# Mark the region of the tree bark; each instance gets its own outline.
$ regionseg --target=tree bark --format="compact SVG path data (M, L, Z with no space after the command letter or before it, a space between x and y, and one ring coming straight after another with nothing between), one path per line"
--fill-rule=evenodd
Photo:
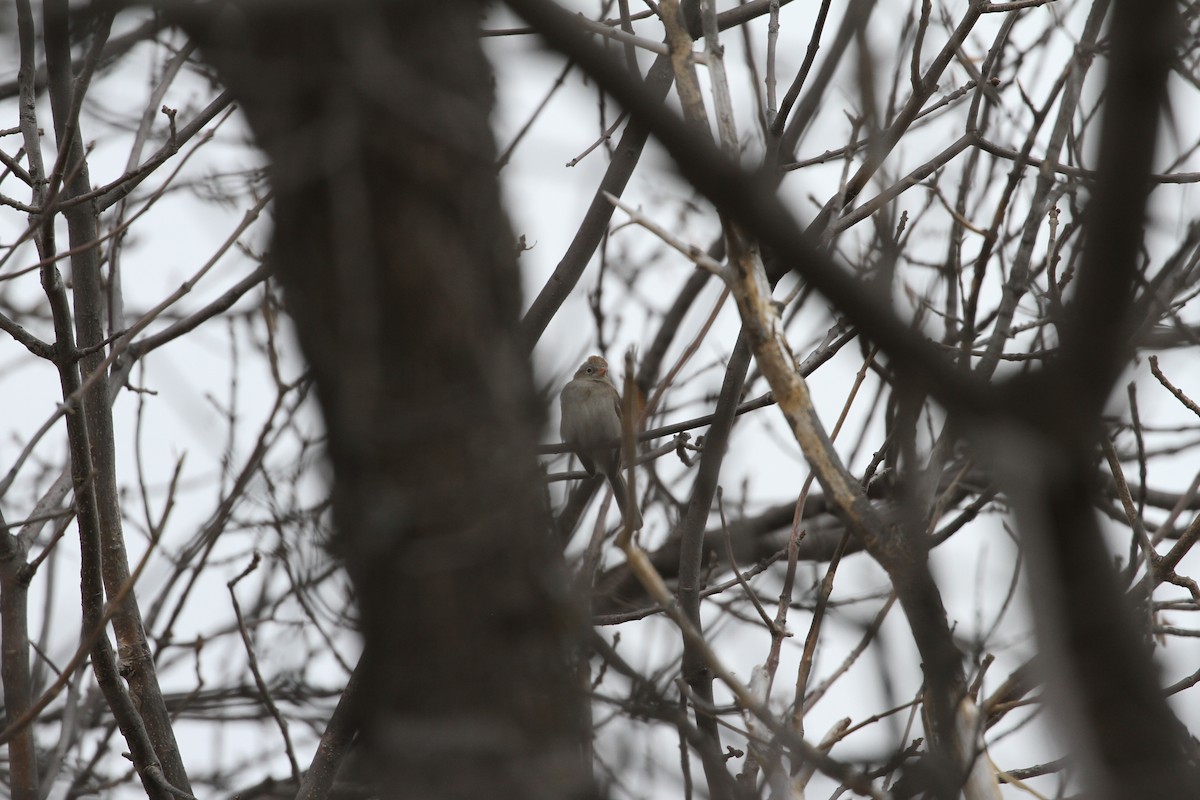
M586 735L582 697L571 676L569 642L578 628L539 484L534 445L543 419L518 331L519 289L515 247L500 202L489 122L492 76L477 39L479 3L362 2L353 4L226 4L217 15L182 20L239 101L269 162L276 215L271 257L316 383L329 435L337 550L344 558L356 591L366 649L359 719L384 794L392 796L526 798L580 796L590 792L579 751Z

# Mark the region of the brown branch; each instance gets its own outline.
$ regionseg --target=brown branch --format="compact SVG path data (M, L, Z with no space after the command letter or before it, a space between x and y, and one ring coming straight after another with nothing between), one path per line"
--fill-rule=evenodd
M32 682L29 659L30 647L28 628L28 588L32 575L26 562L28 546L10 532L8 525L0 513L0 667L3 673L3 692L5 716L10 720L27 714L32 706ZM9 786L14 800L36 800L39 795L37 754L33 728L29 726L17 733L8 744Z
M1159 366L1157 356L1152 355L1149 359L1151 371L1155 378L1185 407L1200 417L1200 406L1177 387L1163 374Z
M358 724L352 709L362 702L360 672L357 665L350 677L333 713L326 726L309 767L304 776L296 795L296 800L326 800L358 730Z
M248 665L262 701L279 730L283 740L285 752L291 768L293 780L298 787L301 783L302 777L290 736L288 723L279 710L261 673L253 643L250 637L241 608L236 596L235 588L238 583L257 569L262 555L256 550L253 554L251 561L243 571L226 583L237 622L237 627L247 655Z
M98 350L80 360L79 369L92 380L78 412L66 415L83 558L85 630L91 630L102 614L104 593L122 600L113 620L121 655L122 669L119 675L106 636L99 636L93 648L93 668L105 692L105 697L129 742L139 774L149 790L154 784L153 770L161 768L167 784L190 794L191 788L174 736L141 625L122 533L122 523L116 479L115 446L108 384L99 368L105 357ZM112 11L96 17L96 33L80 80L72 81L68 7L65 0L52 0L45 5L45 44L51 104L59 148L59 163L51 174L51 195L60 176L66 200L92 190L78 120L84 92L112 20ZM104 340L104 293L98 249L79 247L98 239L98 214L88 203L65 208L72 248L78 248L71 258L74 300L74 321L55 315L56 342L61 354L74 352L75 343L69 329L73 321L80 346L87 348ZM82 387L75 365L59 364L64 399ZM48 294L57 294L60 283L56 266L42 267L43 282ZM137 699L137 709L124 688L126 680Z
M532 348L578 281L607 230L614 208L602 195L606 192L619 198L639 160L649 132L637 118L631 119L615 149L613 156L589 207L568 248L550 278L526 311L521 324L528 348ZM669 89L673 78L670 60L667 56L659 56L639 83L656 102L661 104ZM718 27L722 30L742 24L768 12L771 4L769 0L756 0L718 14ZM564 15L573 35L586 38L574 16ZM618 67L630 80L634 80L623 67ZM512 6L520 13L519 3Z

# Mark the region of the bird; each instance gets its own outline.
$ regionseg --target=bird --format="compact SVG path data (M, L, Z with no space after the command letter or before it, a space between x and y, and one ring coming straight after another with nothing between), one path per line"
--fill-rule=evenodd
M621 456L619 444L622 432L620 395L608 376L608 362L600 355L591 355L579 368L560 393L561 415L560 433L564 443L574 452L589 475L595 475L598 468L606 477L612 489L623 518L631 529L642 528L642 519L636 503L626 510L626 485L621 474Z

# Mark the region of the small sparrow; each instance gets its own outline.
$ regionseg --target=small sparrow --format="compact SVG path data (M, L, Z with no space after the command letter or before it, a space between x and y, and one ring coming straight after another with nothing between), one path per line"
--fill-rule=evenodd
M563 440L578 457L582 465L589 475L595 475L597 468L607 477L623 517L632 529L639 529L642 525L641 514L635 505L626 512L626 485L621 474L620 447L613 444L620 441L622 431L620 395L608 378L608 364L604 358L594 355L586 360L560 394L562 416L560 431Z

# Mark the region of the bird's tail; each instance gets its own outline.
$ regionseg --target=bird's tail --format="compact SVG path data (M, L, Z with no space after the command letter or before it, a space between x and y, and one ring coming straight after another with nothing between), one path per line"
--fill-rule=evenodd
M637 530L642 527L643 521L635 497L631 502L627 502L627 487L618 465L605 473L608 479L623 519L628 527L632 530Z

